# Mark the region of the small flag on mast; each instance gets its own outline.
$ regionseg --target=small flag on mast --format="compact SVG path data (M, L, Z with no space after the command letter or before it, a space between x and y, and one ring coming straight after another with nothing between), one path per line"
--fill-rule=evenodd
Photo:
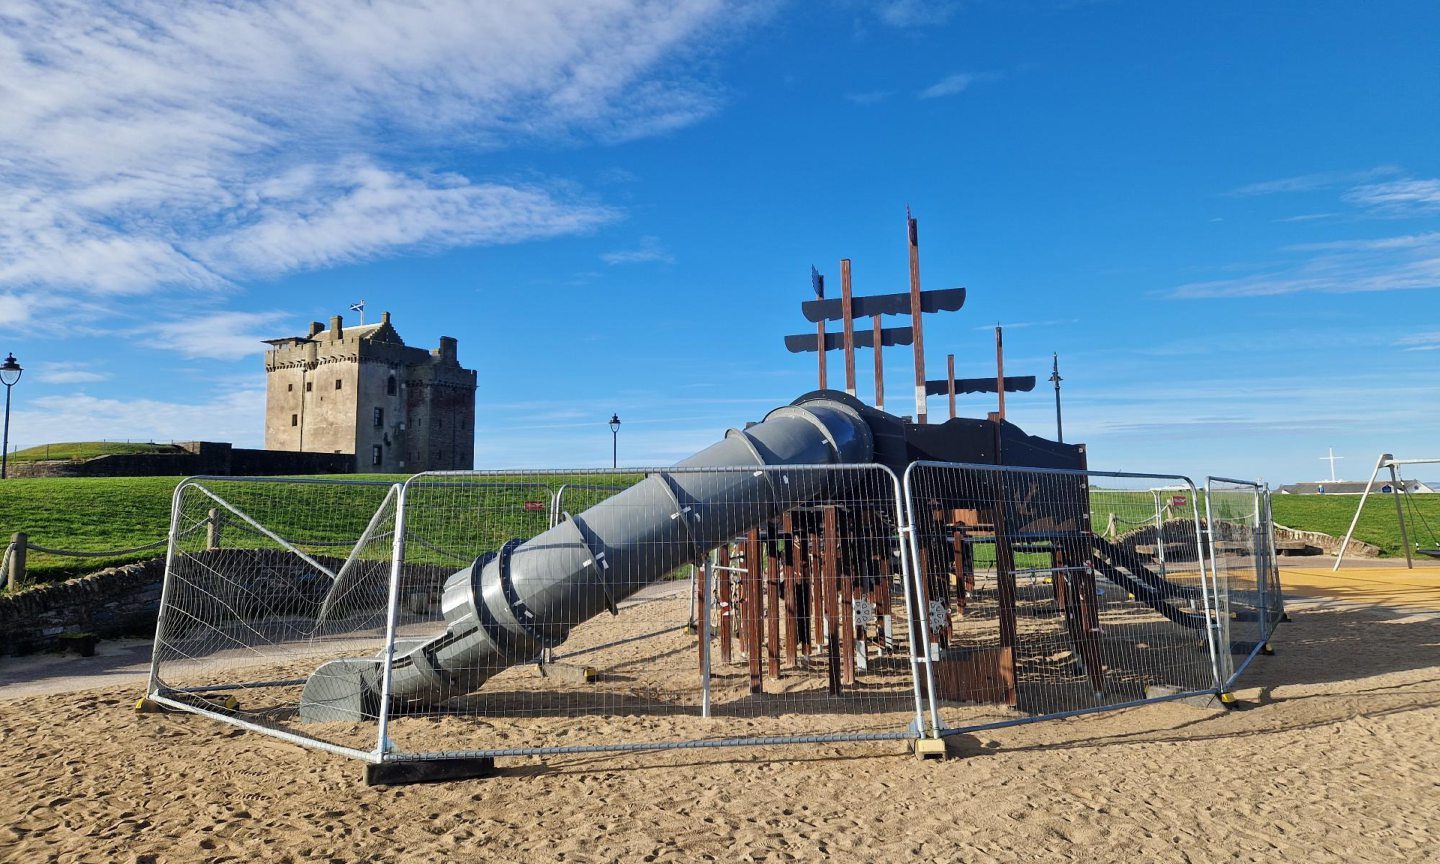
M358 312L360 315L360 324L364 325L364 312L366 304L366 300L363 299L350 305L349 310Z
M811 273L812 287L818 299L824 299L824 278L812 264Z

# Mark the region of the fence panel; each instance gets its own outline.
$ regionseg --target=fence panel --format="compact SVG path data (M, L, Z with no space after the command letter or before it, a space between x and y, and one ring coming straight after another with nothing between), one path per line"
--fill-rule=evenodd
M384 758L398 760L904 737L917 719L919 704L908 615L898 482L892 472L877 466L793 467L664 469L642 472L442 473L417 475L403 489L404 566L423 562L449 568L445 577L416 594L398 591L391 664L381 664ZM544 531L520 522L519 497L502 491L505 483L544 483L556 490L558 523Z
M927 611L928 673L934 724L946 733L1100 709L1188 693L1214 692L1218 685L1214 632L1216 623L1193 484L1181 477L917 462L906 472L905 487L919 595Z
M1284 615L1273 541L1273 528L1269 517L1268 490L1263 484L1209 476L1206 486L1206 521L1211 549L1212 571L1227 604L1220 609L1226 628L1226 690L1242 674L1254 656L1266 648L1275 625ZM1238 666L1233 657L1242 658Z
M361 653L374 654L383 648L399 485L366 481L197 478L180 484L173 499L171 538L148 692L156 701L304 743L362 757L374 750L374 725L362 716L321 729L299 717L304 687L312 671L326 660Z

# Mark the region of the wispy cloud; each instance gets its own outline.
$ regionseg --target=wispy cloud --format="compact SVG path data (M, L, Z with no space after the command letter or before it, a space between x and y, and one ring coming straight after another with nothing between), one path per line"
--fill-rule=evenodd
M463 6L443 0L356 5L342 0L265 0L244 4L177 4L140 0L122 5L15 0L0 18L0 88L6 116L0 129L0 300L9 321L37 321L25 291L88 297L173 290L221 289L248 278L363 260L403 250L510 242L591 230L618 214L561 184L464 176L437 166L433 141L444 140L452 152L476 153L539 139L621 141L680 128L714 113L724 96L683 61L709 45L712 35L753 21L757 6L741 0L593 3L581 0Z
M1440 350L1440 330L1413 334L1401 337L1397 340L1398 344L1405 346L1407 351L1425 351Z
M1008 330L1074 324L1079 319L1058 319L1031 321L1009 322L999 322L999 326ZM972 329L979 331L993 331L995 325L979 325Z
M1383 237L1351 238L1292 244L1280 249L1279 261L1262 272L1253 272L1241 277L1185 283L1169 292L1171 297L1187 299L1274 296L1304 293L1357 293L1440 288L1440 231L1433 230ZM1379 183L1359 182L1338 194L1341 202L1352 206L1347 213L1354 220L1440 214L1440 179L1404 179ZM1317 174L1266 182L1229 193L1233 195L1316 189L1346 181L1353 183L1400 170L1390 165L1363 172Z
M108 380L113 376L108 372L95 371L88 363L68 362L41 363L35 373L37 380L44 383L62 385L92 383Z
M958 10L959 4L953 0L885 0L874 5L874 13L881 23L891 27L903 29L939 25L949 22Z
M1428 235L1432 239L1417 243L1418 238L1410 237L1381 240L1311 244L1312 254L1287 268L1238 278L1189 283L1174 289L1170 296L1187 299L1272 296L1302 293L1357 293L1440 288L1440 235Z
M1320 213L1310 213L1281 218L1272 221L1279 223L1295 223L1316 221L1334 217L1338 214L1331 212L1322 212Z
M604 253L600 257L603 262L609 265L620 265L655 262L672 263L674 258L663 246L657 237L651 236L643 236L639 241L636 247L622 250L616 250Z
M867 107L881 103L893 95L893 91L876 89L867 91L847 93L843 96L846 100L858 106Z
M996 80L1000 77L997 73L981 72L983 73L957 73L950 75L919 91L915 96L920 99L936 99L959 94L970 88L973 84Z
M278 329L290 316L280 311L258 312L227 311L148 326L142 331L150 335L154 347L176 351L184 356L194 358L237 359L261 352L265 348L261 340L275 337Z
M1363 185L1350 190L1344 197L1349 202L1378 211L1396 215L1413 215L1440 212L1440 179L1406 179L1383 183Z
M1231 197L1249 197L1314 191L1365 182L1400 173L1400 169L1392 165L1381 165L1367 170L1342 172L1319 172L1253 183L1230 190L1224 194Z

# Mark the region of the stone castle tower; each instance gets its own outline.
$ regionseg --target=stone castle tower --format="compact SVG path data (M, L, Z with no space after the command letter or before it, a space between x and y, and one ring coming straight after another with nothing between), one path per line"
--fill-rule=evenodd
M473 469L476 372L458 365L456 339L442 336L435 351L407 346L392 325L389 311L378 324L345 327L341 316L334 316L328 329L316 321L310 325L308 336L264 340L273 348L266 352L267 396L265 447L270 450L355 454L355 471L375 473L415 473L423 470Z

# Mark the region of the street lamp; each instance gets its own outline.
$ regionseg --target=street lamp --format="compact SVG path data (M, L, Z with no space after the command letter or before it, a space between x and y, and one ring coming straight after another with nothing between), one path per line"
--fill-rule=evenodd
M609 427L612 432L612 468L618 467L618 430L621 424L618 414L612 413L609 423Z
M12 353L9 353L4 361L0 365L0 383L4 384L6 392L3 439L0 439L0 479L5 479L8 475L8 433L11 399L10 392L12 387L20 380L23 370Z

